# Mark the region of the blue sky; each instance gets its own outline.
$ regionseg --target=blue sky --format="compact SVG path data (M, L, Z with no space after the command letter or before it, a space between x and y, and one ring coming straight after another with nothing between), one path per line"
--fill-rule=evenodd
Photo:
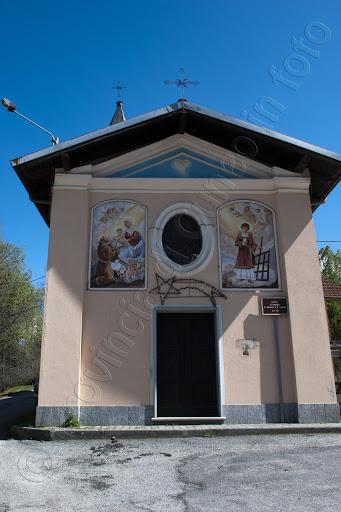
M1 4L0 39L2 51L1 60L0 93L16 102L19 111L33 118L65 140L108 125L115 108L115 95L111 88L119 79L129 86L124 95L124 108L128 118L176 101L180 95L174 87L164 85L163 80L176 78L179 65L183 65L188 78L200 81L200 86L189 88L185 95L190 101L236 117L242 117L241 112L255 113L254 107L260 96L270 96L280 103L282 112L273 124L275 130L341 153L340 114L341 67L339 61L341 46L341 3L335 0L265 1L192 0L172 1L139 0L86 2L78 0L61 0L57 2L13 0ZM0 213L0 236L23 247L34 279L45 273L48 241L48 229L11 168L8 160L49 146L49 137L1 108L0 115L0 180L1 190ZM273 82L269 70L270 66L283 67L284 60L293 52L292 41L293 35L320 52L318 58L304 54L310 61L305 76L295 78L297 91ZM314 216L317 240L340 240L340 205L341 193L340 188L329 196L326 204L320 207ZM323 23L331 30L331 39L324 44L313 44L305 37L305 26L313 22ZM335 250L341 244L332 244Z

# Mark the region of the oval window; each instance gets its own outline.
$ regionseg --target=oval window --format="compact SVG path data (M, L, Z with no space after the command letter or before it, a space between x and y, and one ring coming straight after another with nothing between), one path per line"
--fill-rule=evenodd
M202 235L200 226L194 218L185 214L177 214L168 220L163 230L162 237L162 245L165 253L170 260L179 265L188 265L197 259L201 252L202 248Z

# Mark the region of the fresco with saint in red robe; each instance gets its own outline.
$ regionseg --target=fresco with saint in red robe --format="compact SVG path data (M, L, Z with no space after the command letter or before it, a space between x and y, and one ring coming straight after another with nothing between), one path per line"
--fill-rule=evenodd
M273 210L260 203L248 201L236 201L221 207L218 212L218 218L220 249L221 288L266 288L275 289L279 288L279 282L277 262L276 241L274 218Z

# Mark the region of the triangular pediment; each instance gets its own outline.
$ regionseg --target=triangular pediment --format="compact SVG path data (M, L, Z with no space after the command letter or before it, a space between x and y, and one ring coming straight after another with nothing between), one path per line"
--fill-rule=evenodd
M106 173L102 176L116 178L211 178L220 175L228 178L254 178L251 172L241 168L233 167L230 162L224 162L204 156L196 152L191 151L183 147L181 147L173 151L164 153L153 158L120 170L115 170L111 173Z
M90 164L72 169L71 174L90 174L94 177L117 178L173 178L177 179L186 178L202 179L206 178L247 179L282 177L296 177L300 175L275 167L270 167L238 154L187 134L181 135L179 134L112 159L96 164Z

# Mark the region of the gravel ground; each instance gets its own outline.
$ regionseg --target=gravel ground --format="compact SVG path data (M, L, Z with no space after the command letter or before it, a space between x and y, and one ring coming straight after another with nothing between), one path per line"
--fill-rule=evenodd
M203 437L184 439L121 440L115 443L108 441L89 441L43 442L6 440L0 442L0 512L44 511L83 512L97 511L106 512L172 512L231 511L322 512L341 511L341 436L337 434L313 435L246 436L236 437Z

